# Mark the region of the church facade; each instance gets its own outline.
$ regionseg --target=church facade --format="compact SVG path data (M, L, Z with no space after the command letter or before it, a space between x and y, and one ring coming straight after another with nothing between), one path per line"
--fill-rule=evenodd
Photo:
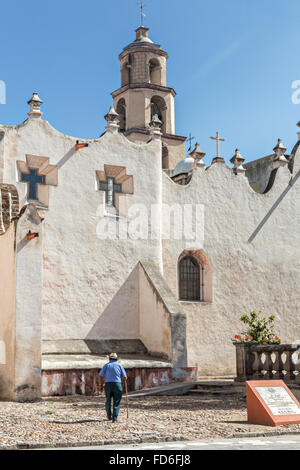
M289 155L280 139L269 156L246 164L238 149L232 154L233 168L228 167L220 155L213 156L208 169L202 161L205 154L198 146L185 158L185 137L175 133L175 91L166 85L167 53L150 39L147 28L141 27L136 30L136 40L124 49L119 57L121 66L121 87L112 93L113 105L105 117L107 122L105 134L96 139L81 140L60 133L42 118L42 102L37 93L32 96L27 120L21 125L0 127L0 188L1 192L0 245L0 398L31 399L42 395L94 392L92 383L108 352L115 350L124 360L123 364L132 370L132 389L180 380L193 380L199 375L235 374L235 352L231 339L240 329L239 317L253 309L276 315L279 335L285 343L297 340L300 335L300 296L297 287L300 281L300 270L298 180L300 168L300 135Z

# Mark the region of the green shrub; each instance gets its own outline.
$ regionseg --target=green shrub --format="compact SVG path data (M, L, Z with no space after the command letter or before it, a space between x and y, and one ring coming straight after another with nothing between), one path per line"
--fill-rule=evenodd
M260 344L281 344L281 339L276 335L273 332L275 317L274 315L267 317L258 315L263 313L261 309L258 314L254 310L248 315L243 315L240 319L247 327L246 332L243 332L234 336L233 341L236 342L246 343L253 342Z

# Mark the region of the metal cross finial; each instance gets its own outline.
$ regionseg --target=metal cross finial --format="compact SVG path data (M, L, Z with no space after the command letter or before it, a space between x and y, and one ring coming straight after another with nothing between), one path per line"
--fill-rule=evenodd
M144 12L145 3L142 0L136 4L140 7L141 13L141 26L144 26L144 19L146 16L146 14Z
M191 152L192 145L192 141L195 140L195 137L193 137L192 138L191 133L189 133L189 138L187 138L187 142L191 143L190 144L188 150L188 152Z
M225 139L219 137L219 133L217 130L216 135L216 137L210 137L211 139L216 140L217 146L217 158L219 158L219 142L221 141L225 141Z

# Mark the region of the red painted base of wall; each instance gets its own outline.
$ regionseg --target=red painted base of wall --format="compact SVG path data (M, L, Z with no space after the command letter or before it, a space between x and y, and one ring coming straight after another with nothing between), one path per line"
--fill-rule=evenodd
M73 395L77 394L82 395L99 395L99 385L97 379L99 371L95 369L89 370L69 370L46 370L42 371L42 396L56 396ZM189 368L126 368L128 379L128 391L135 391L143 389L150 388L161 385L165 385L176 382L193 381L197 381L197 367Z

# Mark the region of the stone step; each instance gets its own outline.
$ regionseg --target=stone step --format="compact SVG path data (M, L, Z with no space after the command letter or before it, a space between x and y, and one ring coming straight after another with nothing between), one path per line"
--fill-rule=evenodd
M228 380L216 381L218 380L208 381L198 381L196 387L200 389L202 388L211 389L223 388L227 387L232 388L234 385L234 381L231 379L226 379Z
M197 380L200 382L204 381L225 380L234 380L235 376L233 375L229 375L230 374L226 375L221 375L211 376L213 375L208 376L202 375L204 376L198 375Z
M241 390L237 390L233 388L229 389L206 389L201 389L195 388L197 389L193 389L189 390L188 394L195 395L234 395L238 394L240 395L245 394L245 392Z
M229 395L240 394L245 395L245 386L242 384L237 385L234 380L235 379L231 376L227 378L223 377L221 381L218 377L214 377L209 379L198 381L195 387L188 392L189 394L196 395L196 394L203 395Z
M146 389L135 391L128 394L129 398L160 395L171 396L191 394L207 395L211 394L218 395L241 394L245 393L245 386L241 385L237 386L234 381L232 376L225 378L223 375L219 381L219 377L210 377L205 380L194 382L181 382L168 384Z
M188 393L192 389L196 387L197 383L195 382L181 382L179 383L173 383L142 390L131 392L128 394L129 398L132 397L132 398L139 397L154 395L169 395L173 396L180 395L184 395Z

